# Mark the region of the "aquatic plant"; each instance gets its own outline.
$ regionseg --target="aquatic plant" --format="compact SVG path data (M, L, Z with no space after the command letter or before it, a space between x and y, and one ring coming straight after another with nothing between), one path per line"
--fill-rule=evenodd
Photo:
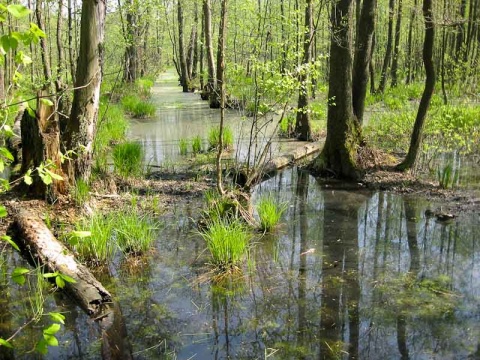
M114 148L113 153L114 169L121 177L136 176L142 174L143 170L143 149L140 143L134 142L127 142L116 145Z
M208 135L209 150L213 150L218 148L219 141L220 137L220 129L216 127L210 129ZM226 126L225 125L223 132L223 148L225 149L229 149L233 147L233 132L230 127Z
M270 194L261 197L258 203L257 207L257 211L259 216L260 222L260 229L263 231L268 232L272 231L279 222L282 215L285 211L287 207L286 203L281 203L277 200Z
M218 217L211 220L207 225L206 230L200 234L206 242L212 258L212 264L222 271L227 271L231 269L242 261L248 252L249 247L250 235L248 229L244 223L237 219L222 218Z
M121 102L125 110L133 116L139 118L153 116L156 109L154 105L146 101L141 100L138 96L134 95L127 95L122 98Z
M181 155L186 155L188 153L189 141L188 139L180 139L179 142L179 150Z
M449 163L442 167L439 166L437 170L437 179L439 183L440 188L445 189L454 187L458 180L459 174L457 170L454 170L453 165Z
M122 252L136 255L143 254L149 251L156 237L158 226L151 219L135 210L130 210L133 208L130 208L111 214L114 225L114 232L115 230L117 244Z
M195 154L197 154L201 152L202 150L202 138L198 135L194 137L192 141L192 152Z

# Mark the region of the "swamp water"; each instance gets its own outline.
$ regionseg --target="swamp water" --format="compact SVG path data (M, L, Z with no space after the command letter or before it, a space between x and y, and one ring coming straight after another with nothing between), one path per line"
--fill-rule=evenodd
M259 185L253 192L253 204L264 194L271 195L288 205L276 234L255 238L241 276L221 287L204 281L208 255L203 241L196 233L192 219L202 200L178 201L170 213L159 217L162 226L153 255L137 268L122 262L110 266L110 273L98 274L99 279L111 291L118 303L119 336L137 359L385 359L461 359L480 358L480 232L478 213L464 215L450 223L440 223L424 214L430 204L424 200L381 192L373 192L324 183L297 169L289 169ZM60 346L49 348L48 359L101 359L101 330L82 311L57 294L45 297L44 312L62 311L67 318L58 335ZM10 283L0 288L0 336L7 337L23 324L24 314L32 311L32 303L25 298L24 288L13 285L7 276L15 266L27 266L22 259L7 253L0 261L2 271L0 284ZM16 351L0 350L0 359L35 359L39 356L29 352L40 337L44 318L38 326L28 327L19 335ZM179 87L171 87L171 99L184 99L186 107L160 110L158 116L171 116L171 126L176 127L175 117L182 118L191 112L207 114L213 124L214 114L204 103L191 110L188 98L197 99L197 95L180 93ZM159 139L152 135L159 120L140 122L151 136L147 150L164 159L177 151L176 145L164 146L163 139L168 130L159 130ZM140 129L134 125L130 133L140 138ZM187 121L185 137L192 136ZM159 98L167 99L157 87Z

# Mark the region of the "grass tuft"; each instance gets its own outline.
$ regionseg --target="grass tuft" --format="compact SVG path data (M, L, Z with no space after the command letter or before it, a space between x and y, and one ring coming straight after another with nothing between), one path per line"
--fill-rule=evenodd
M72 194L76 204L80 206L81 206L87 202L90 197L90 187L88 183L81 179L76 179L75 181L75 185L72 189L73 194Z
M212 128L209 130L208 137L209 149L212 150L217 149L218 147L220 136L220 129L218 128ZM233 136L233 132L230 127L226 126L224 129L223 134L223 148L225 149L229 149L233 147L233 143L234 141Z
M143 172L143 149L140 143L134 142L127 142L116 145L113 151L113 158L115 171L122 177L135 176L141 175Z
M155 106L149 102L141 100L138 96L134 95L127 95L122 98L121 102L125 110L133 116L137 118L141 118L153 116L155 113Z
M189 144L189 140L187 139L180 139L179 142L179 150L181 155L187 155L188 151Z
M192 141L192 151L195 155L201 152L202 150L202 138L198 135L194 137Z
M283 213L287 210L287 204L278 202L272 195L267 195L260 198L257 206L257 210L260 220L260 230L267 232L271 232L276 226L279 222Z

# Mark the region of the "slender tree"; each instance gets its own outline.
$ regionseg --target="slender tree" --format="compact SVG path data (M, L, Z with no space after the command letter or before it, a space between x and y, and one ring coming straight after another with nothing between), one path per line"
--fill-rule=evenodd
M395 0L389 0L389 6L388 27L388 31L386 49L382 67L380 81L379 86L376 92L383 93L385 89L387 81L388 68L390 64L391 60L392 53L393 39L393 24L394 20Z
M394 42L393 55L391 71L391 86L396 88L397 84L397 77L398 65L399 51L401 32L402 7L402 0L398 0L397 17L395 29L395 37Z
M425 86L419 106L415 122L408 152L403 162L397 165L397 169L402 171L410 169L413 167L416 161L422 138L425 121L427 113L433 93L435 84L435 70L433 60L433 54L435 30L435 25L432 8L432 0L423 0L423 12L425 27L425 33L423 49L423 59L426 75Z
M178 52L179 52L180 82L184 93L189 91L189 84L190 80L188 77L188 71L185 52L184 43L184 19L182 2L183 1L179 0L177 4L178 29L178 38L179 42L178 43L179 47Z
M213 91L215 84L216 75L214 55L213 54L212 28L211 11L211 0L203 0L203 7L204 27L205 47L205 51L207 62L208 78L205 91L202 94L202 98L205 100L209 99L210 95Z

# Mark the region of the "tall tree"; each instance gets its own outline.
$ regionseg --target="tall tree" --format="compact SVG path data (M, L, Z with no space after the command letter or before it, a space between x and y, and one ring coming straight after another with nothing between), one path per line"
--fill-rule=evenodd
M433 60L433 54L435 30L435 26L432 8L432 0L423 0L423 12L425 28L425 33L423 49L423 59L426 75L425 86L419 106L415 122L408 152L403 162L397 165L397 169L402 171L407 170L413 167L417 158L418 152L420 147L423 134L423 130L427 113L433 93L435 84L435 70Z
M361 142L361 131L360 124L353 114L352 87L352 30L353 0L341 0L333 4L331 12L330 59L328 100L327 135L323 151L312 163L312 170L317 171L330 171L339 177L358 178L357 159L357 150Z
M137 20L137 11L138 13L137 5L135 0L128 0L126 7L126 24L125 28L126 46L125 50L124 79L125 82L132 83L136 81L138 74L138 54L137 45L138 37L137 31L138 27Z
M203 8L204 26L205 48L205 52L207 60L208 79L205 91L201 97L205 100L209 99L210 93L212 93L215 85L216 73L215 66L215 62L213 52L212 30L211 9L211 0L203 0Z
M310 113L308 110L309 98L309 77L312 54L313 26L313 7L312 0L306 0L305 9L305 24L303 48L303 59L302 63L304 68L300 70L300 74L299 78L300 86L298 100L295 131L299 140L303 140L305 141L310 140L311 136Z
M394 20L395 0L389 0L389 8L388 25L388 29L386 49L383 63L381 73L380 82L378 87L377 92L382 93L384 92L386 86L388 70L391 61L393 41L393 24Z
M397 78L398 62L399 52L400 40L401 30L402 8L402 0L398 0L397 19L395 29L395 35L393 53L393 57L391 71L391 86L396 88L397 84Z
M184 93L189 91L189 84L190 80L188 76L187 60L186 59L184 43L184 19L182 1L178 0L177 7L178 29L179 42L179 46L178 53L179 51L180 71L180 82Z
M66 163L69 179L81 178L87 181L91 173L93 146L100 100L100 87L102 79L102 67L104 43L106 8L106 0L83 0L82 5L81 27L80 32L80 48L77 66L76 78L72 109L63 139L65 150L73 150L72 159Z
M353 109L355 115L361 124L363 120L364 107L367 89L369 74L369 67L372 59L373 45L375 26L375 9L376 11L377 0L364 0L357 25L358 34L356 43L355 44L355 54L353 68L352 93Z

